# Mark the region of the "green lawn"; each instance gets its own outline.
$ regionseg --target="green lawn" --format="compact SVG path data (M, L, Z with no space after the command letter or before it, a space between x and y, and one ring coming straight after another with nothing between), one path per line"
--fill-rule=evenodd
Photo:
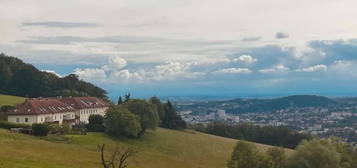
M21 97L6 95L0 94L0 106L6 105L10 105L14 106L13 105L21 103L25 101L25 98Z
M97 144L105 143L109 148L118 144L124 146L130 146L139 148L140 152L131 159L129 168L223 168L229 158L235 144L236 140L190 131L175 131L159 128L155 131L149 132L141 139L134 140L130 139L114 139L100 133L91 133L84 135L66 136L71 139L70 142L56 142L45 140L35 137L14 133L10 133L6 130L0 128L0 168L69 168L100 168L99 159L99 154L97 148ZM260 149L266 150L269 146L257 144Z

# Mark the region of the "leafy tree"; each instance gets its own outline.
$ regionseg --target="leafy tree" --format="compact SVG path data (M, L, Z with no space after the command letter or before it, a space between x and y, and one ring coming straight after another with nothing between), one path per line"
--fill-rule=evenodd
M331 144L323 142L323 141L316 139L314 139L310 141L304 141L297 147L295 155L291 158L290 162L291 168L340 168L341 156L335 149Z
M50 129L49 125L45 124L32 124L32 131L33 135L38 136L47 136L50 130Z
M130 93L126 93L124 96L125 99L124 102L128 102L130 100L131 96L131 94Z
M106 129L106 133L113 136L121 136L134 137L138 137L142 129L140 122L140 118L129 111L126 107L122 106L112 106L107 110L104 121L105 123Z
M272 167L275 168L286 168L287 164L286 166L286 159L285 152L283 148L275 147L270 148L267 152L267 154L270 158L272 162Z
M172 129L184 129L186 128L186 124L185 121L182 120L181 116L178 115L175 108L173 106L169 100L168 102L164 104L164 110L165 114L163 119L162 122L162 127Z
M159 117L154 104L148 102L144 100L137 99L133 99L124 103L123 102L123 107L125 107L131 112L139 117L140 121L141 128L140 135L144 134L147 129L155 129L158 125L159 121Z
M232 154L231 159L228 163L228 168L272 168L272 163L270 159L264 154L259 152L255 145L243 141L239 141L234 149L233 153Z
M164 106L161 102L159 98L155 96L156 97L152 97L149 99L149 103L150 102L156 106L156 109L158 113L160 121L163 121L165 116L165 111Z
M104 124L104 117L100 115L90 115L88 121L89 119L89 122L87 126L88 131L95 132L104 132L105 130L105 128L103 124Z

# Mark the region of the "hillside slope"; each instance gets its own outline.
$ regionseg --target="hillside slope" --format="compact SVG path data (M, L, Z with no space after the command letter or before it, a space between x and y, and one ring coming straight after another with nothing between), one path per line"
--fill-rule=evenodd
M30 64L26 63L19 59L15 57L11 57L4 54L0 52L0 94L7 94L19 96L34 97L45 97L68 96L90 96L103 98L107 98L106 91L90 83L81 80L75 75L71 74L64 77L60 77L52 73L45 72L38 69L34 66Z
M91 133L87 135L83 135L67 136L72 139L68 142L55 142L44 140L38 138L20 134L10 133L6 130L0 129L0 168L65 168L69 167L78 168L99 168L99 154L97 150L97 144L106 143L109 147L118 144L124 146L132 146L140 148L140 153L131 160L130 168L223 168L229 158L235 144L236 140L200 133L188 131L184 132L158 128L155 132L150 132L141 139L135 140L124 139L118 140L113 139L101 133ZM269 146L257 144L259 149L266 150ZM293 150L288 150L289 154Z
M9 105L13 106L17 104L21 103L25 101L25 98L21 97L6 95L0 94L0 106Z

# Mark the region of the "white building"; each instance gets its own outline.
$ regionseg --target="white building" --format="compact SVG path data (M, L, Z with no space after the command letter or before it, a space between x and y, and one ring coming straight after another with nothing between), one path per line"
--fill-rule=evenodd
M226 120L226 117L225 110L217 110L218 120Z
M40 123L50 123L55 124L70 123L88 123L88 119L90 115L94 114L98 114L104 116L107 109L109 108L110 104L104 100L98 98L92 97L71 97L67 98L34 98L28 99L23 103L16 106L15 110L8 113L8 121L11 122L27 124Z
M74 122L75 118L74 108L62 102L55 99L47 98L39 98L37 99L27 99L24 103L17 105L15 109L8 113L8 121L11 122L26 124L43 123L56 123L61 124L65 122L69 122L70 123Z
M99 98L93 97L71 97L69 98L60 98L60 102L61 101L69 105L75 109L75 115L78 116L79 120L79 121L76 122L84 123L88 123L89 116L95 114L101 115L104 116L107 109L109 108L110 104L104 100Z

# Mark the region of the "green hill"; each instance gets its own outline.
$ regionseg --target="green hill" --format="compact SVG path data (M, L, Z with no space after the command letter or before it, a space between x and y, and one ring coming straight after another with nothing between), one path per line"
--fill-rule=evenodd
M50 141L26 135L11 133L4 129L0 129L0 167L9 168L69 168L99 168L99 154L97 148L97 144L105 143L108 147L117 145L139 147L140 153L134 156L130 161L130 168L224 168L235 144L236 140L191 131L176 131L160 128L156 130L148 132L143 138L134 140L130 139L113 139L101 133L90 133L87 135L73 135L65 136L70 140L66 141ZM269 146L257 144L259 149L266 150ZM288 150L289 154L293 150Z
M25 98L21 97L6 95L0 94L0 106L9 105L13 106L14 105L21 103L25 101Z
M0 94L7 94L19 96L34 97L45 97L68 96L91 96L103 98L107 98L107 92L101 88L98 87L90 83L80 80L76 75L72 74L68 75L64 77L60 77L52 73L45 72L38 69L34 66L30 64L26 63L19 59L15 57L11 57L4 54L0 52Z

